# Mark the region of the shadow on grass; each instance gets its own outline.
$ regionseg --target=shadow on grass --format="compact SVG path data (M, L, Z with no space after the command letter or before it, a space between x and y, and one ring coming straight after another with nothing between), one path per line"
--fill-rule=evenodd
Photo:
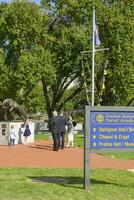
M61 185L65 187L70 187L74 188L83 189L84 187L84 178L80 177L76 177L72 176L68 177L60 176L36 176L34 177L27 177L33 182L38 183L36 182L41 183L49 183ZM91 184L112 185L118 186L127 187L126 185L119 184L105 181L93 179L91 179L90 182ZM77 185L82 185L81 187Z

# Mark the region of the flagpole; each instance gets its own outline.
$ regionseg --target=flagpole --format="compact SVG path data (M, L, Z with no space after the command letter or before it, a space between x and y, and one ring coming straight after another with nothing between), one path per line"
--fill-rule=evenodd
M91 94L92 98L92 104L90 105L94 106L94 74L95 60L95 39L94 35L95 27L95 8L93 8L93 23L92 28L93 26L92 35L92 96Z

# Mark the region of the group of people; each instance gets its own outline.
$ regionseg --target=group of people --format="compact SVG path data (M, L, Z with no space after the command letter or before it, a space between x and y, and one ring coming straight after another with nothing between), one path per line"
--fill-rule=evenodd
M59 115L58 115L57 111L54 111L52 116L49 122L49 127L52 134L53 142L53 149L54 151L58 151L60 149L64 149L65 145L65 134L67 131L67 148L72 147L74 147L74 128L76 124L75 120L74 120L72 115L69 116L67 120L66 119L63 115L63 114L61 111ZM8 146L15 146L15 140L17 135L16 131L14 127L14 125L11 125L8 135ZM25 128L23 133L24 139L23 143L26 145L28 144L28 138L31 134L31 132L29 128L29 124L27 120L24 124Z
M8 133L8 146L15 146L15 140L17 136L16 129L15 131L14 125L11 125L11 127ZM28 138L31 134L31 131L30 131L28 123L25 124L25 129L23 134L24 138L24 144L27 145L28 143Z
M53 114L52 118L51 118L49 123L51 134L52 132L53 142L53 149L54 151L58 151L60 149L64 149L65 145L65 134L67 129L67 137L68 141L67 144L67 148L70 147L74 147L74 142L73 144L74 138L74 126L76 125L74 119L73 120L73 116L70 115L68 120L64 119L66 118L64 117L62 112L61 111L59 115L58 115L57 111L54 111Z

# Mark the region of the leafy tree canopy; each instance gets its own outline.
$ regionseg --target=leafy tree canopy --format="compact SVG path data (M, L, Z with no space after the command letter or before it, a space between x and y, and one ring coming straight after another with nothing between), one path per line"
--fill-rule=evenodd
M100 95L102 99L101 105L128 105L128 102L133 98L134 82L134 14L133 10L134 6L134 1L120 0L116 1L112 0L96 0L95 2L88 0L67 0L63 1L51 0L42 0L41 5L37 5L29 1L14 1L9 4L1 4L0 9L0 83L1 101L5 98L12 98L23 104L27 105L31 95L39 105L37 100L38 96L30 93L37 87L36 94L42 95L41 90L36 86L41 82L44 98L44 106L51 117L51 112L55 109L59 110L67 106L66 103L71 100L70 107L73 107L72 101L83 89L84 83L84 78L82 75L81 56L81 52L89 50L89 54L84 54L85 75L89 91L89 98L91 101L91 67L92 57L91 53L92 47L92 14L93 6L95 6L101 44L100 48L106 47L110 48L108 52L97 52L95 55L95 104L100 103ZM105 63L106 65L106 75L105 90L102 91L102 79ZM67 92L68 87L76 80L75 87ZM33 104L31 101L31 106L30 111L32 111ZM74 107L77 107L75 102ZM39 110L34 108L33 110ZM81 102L86 102L82 100ZM41 110L43 109L39 106Z

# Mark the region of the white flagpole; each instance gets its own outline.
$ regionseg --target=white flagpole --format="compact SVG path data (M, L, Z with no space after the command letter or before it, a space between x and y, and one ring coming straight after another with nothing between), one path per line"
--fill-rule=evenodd
M92 106L94 106L94 74L95 60L95 36L94 38L95 34L95 31L94 33L95 29L95 8L93 8L93 26L92 24L93 28L93 32L92 35L93 33L92 38Z
M86 83L85 70L83 60L83 52L81 52L82 62L83 75L84 79L84 83L86 95L86 97L88 105L90 105L90 103L88 93L87 83Z

